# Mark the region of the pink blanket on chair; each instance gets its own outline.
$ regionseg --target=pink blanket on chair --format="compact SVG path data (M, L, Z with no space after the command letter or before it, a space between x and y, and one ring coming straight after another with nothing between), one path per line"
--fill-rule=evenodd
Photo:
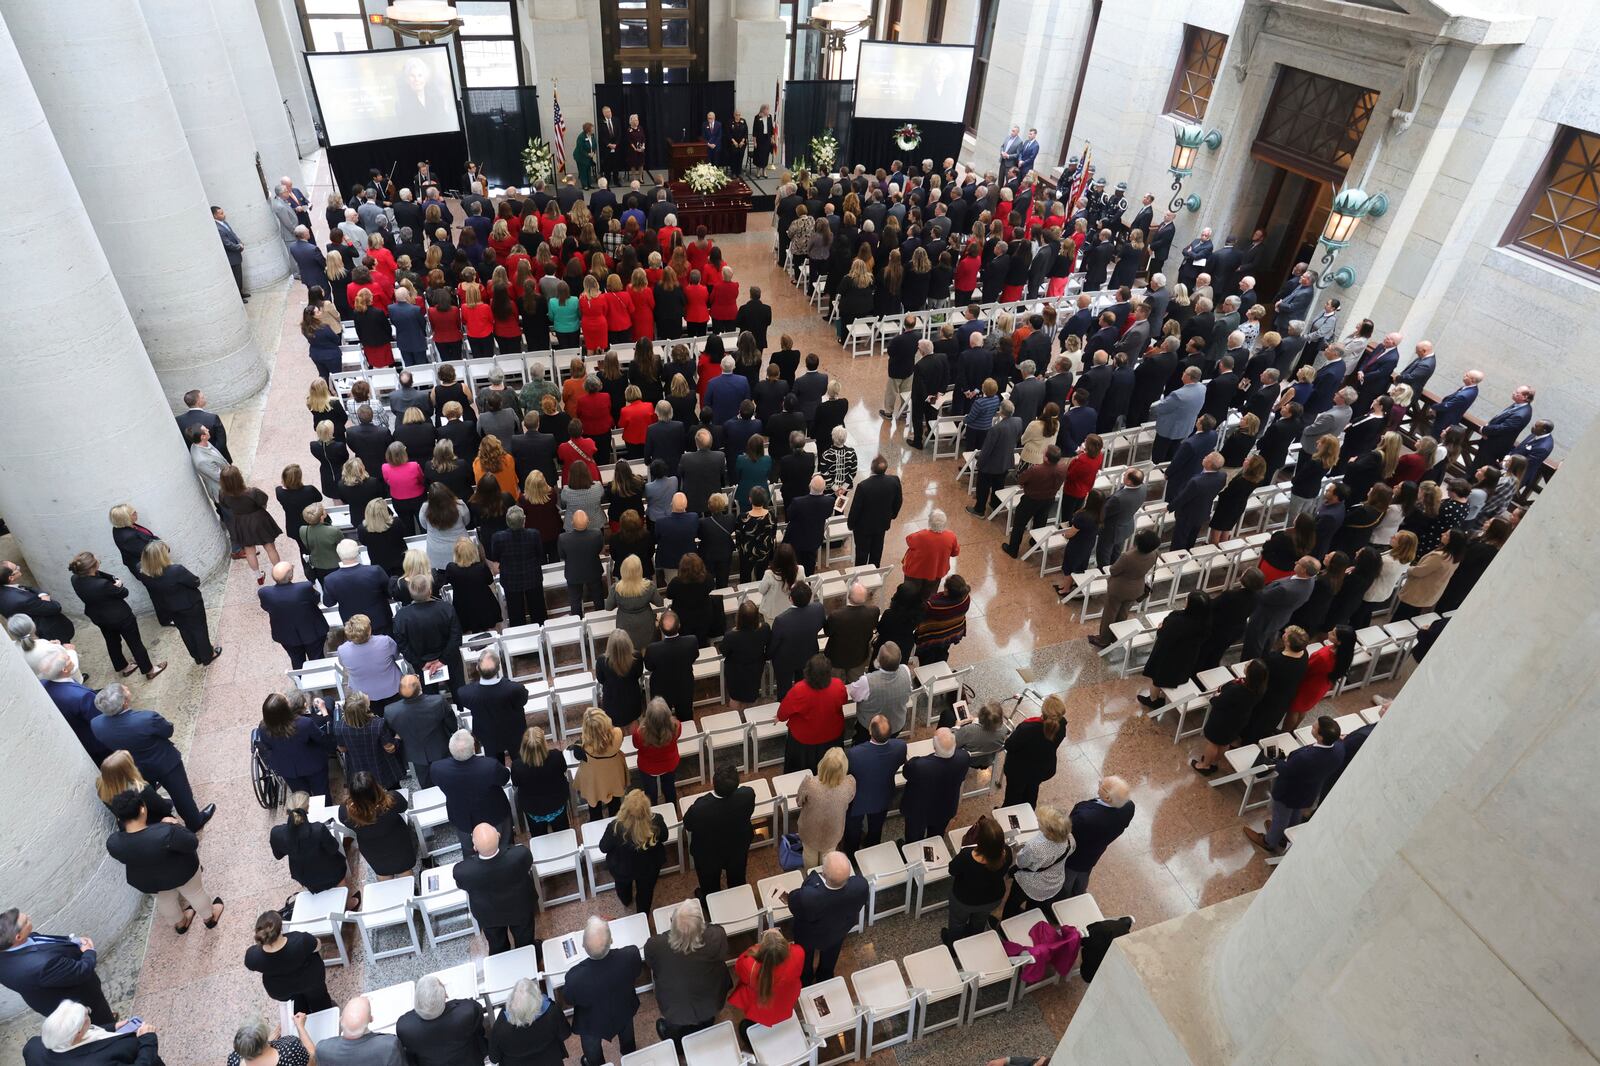
M1007 955L1013 957L1026 953L1032 960L1022 968L1021 976L1024 983L1031 984L1046 979L1052 969L1064 977L1070 973L1079 954L1081 937L1079 930L1071 926L1056 926L1047 921L1042 920L1035 923L1029 930L1031 945L1024 946L1002 938Z

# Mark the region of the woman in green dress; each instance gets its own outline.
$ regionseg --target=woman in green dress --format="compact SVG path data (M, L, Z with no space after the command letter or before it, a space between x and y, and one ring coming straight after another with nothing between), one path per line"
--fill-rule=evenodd
M578 169L581 188L586 189L592 188L595 160L598 150L593 123L584 123L574 151L574 160Z

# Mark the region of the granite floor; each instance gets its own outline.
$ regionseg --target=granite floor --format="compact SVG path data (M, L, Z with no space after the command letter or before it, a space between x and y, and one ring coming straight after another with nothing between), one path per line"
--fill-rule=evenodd
M745 290L757 284L774 310L773 340L788 333L803 352L817 352L853 402L846 425L865 466L880 451L904 481L906 505L886 547L885 559L900 559L905 535L926 525L930 510L943 507L962 543L959 568L974 588L968 635L951 656L953 666L974 666L972 680L981 698L1009 696L1028 684L1043 692L1064 692L1069 711L1068 740L1059 750L1059 772L1043 789L1041 801L1067 805L1092 795L1099 775L1116 772L1129 780L1139 814L1096 869L1090 888L1106 915L1128 914L1147 925L1259 888L1270 870L1239 830L1237 785L1214 790L1189 769L1190 744L1174 745L1167 727L1142 718L1134 698L1138 682L1117 680L1081 638L1090 631L1056 604L1049 582L1000 551L1000 528L964 513L970 498L954 478L955 464L907 448L903 423L888 427L878 413L884 390L883 358L851 359L773 263L770 215L754 215L749 233L719 239ZM227 914L214 932L198 926L182 938L144 918L104 965L123 974L107 982L122 1013L136 1013L159 1027L163 1058L172 1066L218 1062L230 1051L232 1030L248 1015L273 1008L256 978L241 966L257 913L280 906L295 889L285 866L272 860L266 837L275 818L256 804L249 786L248 734L264 696L285 684L286 657L270 640L249 572L240 561L209 592L215 636L227 651L204 672L189 666L174 633L162 630L154 646L174 669L136 692L140 702L175 718L187 740L187 765L199 799L219 804L202 846L207 885L227 901ZM257 407L228 415L230 440L249 481L270 493L284 464L306 461L309 432L302 401L312 372L297 325L303 290L257 293L249 312L277 358L271 386ZM1053 1048L1084 991L1074 979L1030 995L1017 1009L891 1052L904 1063L969 1063L1008 1054L1044 1055ZM352 966L329 970L329 984L336 999L443 968L485 952L481 938L453 942L426 956L368 962L357 945ZM840 972L936 944L937 924L900 917L885 920L848 942ZM595 901L550 908L539 917L541 938L577 929L590 912L617 918L624 909L609 891ZM657 906L690 894L689 876L664 878L655 897ZM750 880L776 872L774 848L762 848L751 857ZM1342 697L1341 709L1354 710L1398 686L1392 683ZM103 653L91 629L84 642L86 663L105 672ZM653 1038L654 998L646 995L637 1030ZM969 820L992 801L969 800L960 817ZM29 1032L26 1021L5 1034L8 1047ZM306 190L320 203L326 182Z

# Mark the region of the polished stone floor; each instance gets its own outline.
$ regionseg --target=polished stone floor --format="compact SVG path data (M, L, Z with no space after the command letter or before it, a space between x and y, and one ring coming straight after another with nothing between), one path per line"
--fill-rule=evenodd
M756 215L749 233L720 239L743 287L759 285L774 310L773 338L790 333L802 351L820 353L824 370L842 380L853 407L846 423L863 468L880 451L903 479L906 503L884 557L899 561L905 535L926 525L930 510L943 507L962 543L959 568L974 588L968 636L954 651L952 664L975 667L972 680L981 698L1008 696L1029 683L1044 692L1064 692L1069 710L1068 741L1060 749L1058 774L1043 788L1042 801L1068 806L1093 794L1098 776L1115 772L1130 781L1138 814L1093 873L1090 889L1106 915L1130 914L1142 925L1157 922L1259 888L1269 873L1261 854L1241 835L1237 785L1214 790L1188 768L1189 744L1173 745L1169 729L1139 715L1136 680L1118 681L1082 639L1090 631L1057 605L1048 581L1000 552L1000 527L971 517L953 460L935 460L906 446L903 424L888 428L878 414L884 389L884 359L851 359L773 263L769 215ZM129 937L150 937L137 977L111 982L118 1006L158 1025L164 1059L174 1066L223 1060L239 1021L273 1006L242 962L256 914L280 906L296 887L266 846L273 817L256 805L249 786L248 736L267 692L283 688L287 657L271 642L247 567L238 561L209 594L215 638L227 648L221 660L202 672L187 665L174 632L162 631L156 645L175 668L138 694L140 702L179 720L196 793L220 808L201 845L207 885L227 901L227 913L217 931L196 928L180 939L163 925L139 926ZM230 415L230 440L250 482L271 493L286 462L306 462L310 427L302 402L313 371L297 328L302 291L297 284L286 294L259 294L250 307L253 320L271 339L277 365L263 405ZM906 1062L966 1063L1008 1054L1046 1055L1066 1025L1085 987L1076 978L1030 996L1015 1010L895 1051ZM481 939L446 944L437 954L368 963L357 946L353 966L329 970L335 999L421 975L484 952ZM935 920L915 923L902 916L885 920L849 942L840 972L936 944ZM554 907L540 916L541 938L577 929L589 912L619 917L624 909L609 891L594 902ZM688 895L688 877L665 878L657 892L657 906ZM1343 697L1341 708L1353 711L1397 687L1393 683ZM752 855L751 880L777 871L773 848ZM654 999L646 995L637 1032L653 1036ZM970 800L961 815L969 820L990 800ZM137 946L117 952L127 970L138 958Z

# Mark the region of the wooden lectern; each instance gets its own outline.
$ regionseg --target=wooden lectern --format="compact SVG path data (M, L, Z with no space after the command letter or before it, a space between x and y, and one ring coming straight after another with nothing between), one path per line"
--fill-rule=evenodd
M681 179L687 170L707 159L707 146L705 141L697 139L689 141L669 141L669 182Z

